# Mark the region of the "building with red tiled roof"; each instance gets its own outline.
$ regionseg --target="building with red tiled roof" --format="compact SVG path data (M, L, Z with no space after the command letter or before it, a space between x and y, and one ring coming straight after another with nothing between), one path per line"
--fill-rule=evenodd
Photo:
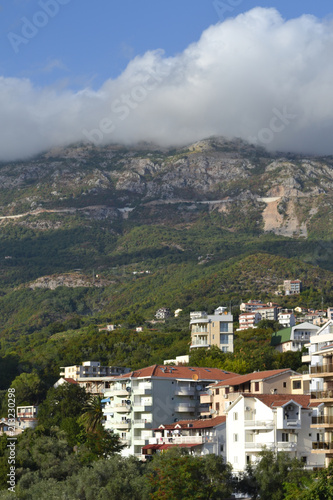
M200 403L200 394L205 391L207 387L213 383L235 377L236 374L215 368L156 365L152 365L114 378L110 382L110 387L105 391L103 401L105 405L103 412L104 416L104 425L106 429L110 429L119 434L123 443L127 445L122 454L141 456L141 449L143 445L149 444L149 439L153 437L153 429L160 425L185 419L194 419L198 417L203 409L209 409Z
M241 394L227 409L226 431L227 461L230 462L236 472L244 471L247 465L257 461L261 450L265 448L277 452L283 451L305 463L307 468L324 467L324 456L317 458L312 454L312 444L317 440L316 433L310 428L313 417L317 417L321 410L321 403L315 404L310 400L310 395L280 394Z
M191 453L198 455L215 454L221 456L226 460L226 416L211 418L202 418L195 420L184 420L168 424L161 424L156 430L154 428L155 436L149 440L149 444L142 447L142 452L144 460L156 453L174 446L191 448Z
M292 384L291 377L299 374L288 368L286 369L270 370L252 373L244 375L238 375L219 382L209 387L207 393L201 396L201 402L208 405L208 413L215 415L221 415L225 413L229 405L238 397L240 393L269 394L290 394L292 392Z

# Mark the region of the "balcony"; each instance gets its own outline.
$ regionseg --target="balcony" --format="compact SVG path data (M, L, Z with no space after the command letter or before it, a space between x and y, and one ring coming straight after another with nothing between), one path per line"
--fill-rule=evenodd
M129 439L124 439L120 438L120 443L125 446L130 446L131 442Z
M245 420L245 427L257 429L259 428L264 429L270 429L274 428L274 421L272 420L263 421L259 420Z
M332 376L333 378L333 364L324 364L326 365L322 365L310 366L310 374L313 376L321 377Z
M277 450L280 451L296 451L297 447L297 443L295 442L277 442Z
M312 426L317 426L328 427L333 426L333 416L318 416L316 417L312 417Z
M175 391L175 395L178 396L194 396L196 392L194 388L186 388L176 387Z
M313 442L312 445L312 449L313 451L333 453L333 442Z
M194 412L196 407L196 406L195 402L191 403L180 403L175 405L174 410L176 412Z
M114 421L116 422L112 422L114 428L119 429L123 429L127 430L131 427L131 423L129 420L128 422L124 421Z
M152 412L152 404L151 402L135 401L133 403L133 411L138 412L148 412L148 413Z
M151 429L152 427L152 422L145 419L136 419L134 420L133 421L133 426L134 428L147 429Z
M210 344L208 343L208 339L206 340L198 340L192 339L192 342L190 348L205 347L210 347Z
M111 389L113 397L114 396L125 396L129 397L129 392L125 389L127 388L122 389L118 388L113 390ZM110 390L109 388L108 390Z
M133 389L133 393L139 395L148 395L152 393L152 384L150 383L146 383L148 384L140 384L137 386L135 386L131 389Z
M333 403L333 389L329 389L331 390L321 391L319 391L311 392L311 399L324 400L332 400Z
M130 405L121 403L118 403L113 405L113 410L116 412L130 412Z
M296 451L297 447L297 443L285 442L277 442L276 444L272 443L264 442L259 443L253 442L245 442L245 449L248 451L261 451L261 449L265 447L270 450L275 449L279 451Z
M173 436L173 437L149 438L149 444L173 444L177 445L186 444L202 444L205 442L212 442L214 438L206 438L202 436L182 436L178 437ZM210 439L210 441L207 440Z

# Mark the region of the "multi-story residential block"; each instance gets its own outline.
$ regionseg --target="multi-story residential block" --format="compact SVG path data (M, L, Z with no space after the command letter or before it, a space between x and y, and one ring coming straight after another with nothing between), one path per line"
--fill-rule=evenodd
M241 303L240 308L241 311L244 312L252 312L257 310L258 309L263 308L267 305L258 300L249 300L249 301L245 303Z
M76 380L95 377L107 377L114 376L130 372L129 368L109 366L101 366L100 362L94 361L85 361L81 365L77 365L62 367L61 368L60 376L64 378L70 378Z
M211 416L208 418L202 418L195 420L184 420L169 424L162 424L156 429L154 429L155 437L149 439L149 444L142 447L142 458L146 460L151 457L157 452L176 446L190 448L193 454L198 455L214 454L223 457L226 462L226 416L212 418Z
M329 320L333 319L333 307L328 307L327 310L327 319Z
M283 289L285 293L285 295L290 295L299 294L302 290L302 283L301 281L297 279L298 280L284 280L283 287Z
M278 322L286 328L295 326L296 322L296 320L295 316L293 312L288 310L285 310L278 313Z
M207 414L215 415L219 416L225 414L230 404L238 398L240 394L290 394L292 391L291 377L298 374L290 369L280 369L258 372L254 372L250 374L242 375L238 375L233 378L229 378L225 380L209 386L207 392L201 395L201 403L208 406ZM205 412L203 407L202 413Z
M252 312L249 312L240 314L239 317L239 329L237 330L244 330L250 328L256 328L256 326L262 318L260 313L256 311Z
M204 347L209 348L214 345L220 348L224 352L233 352L233 315L227 311L227 309L223 307L218 307L212 316L203 311L194 312L190 314L191 344L190 348Z
M310 386L311 394L311 401L320 404L320 414L312 420L312 429L316 430L317 439L313 446L313 454L325 457L325 467L333 460L333 320L329 320L322 328L318 330L317 334L311 337L309 346L309 355L304 357L306 362L310 357L310 374L311 382Z
M308 322L303 323L299 324L292 327L282 329L272 334L271 345L274 346L276 350L280 352L293 351L297 351L301 350L305 345L309 343L311 336L316 334L320 327Z
M318 414L318 402L310 402L310 396L285 394L273 395L246 395L242 394L227 408L227 461L232 465L235 472L243 472L247 465L257 461L259 452L264 448L278 452L283 451L289 453L291 457L295 457L303 461L307 468L321 467L325 464L322 456L315 457L311 452L313 444L316 440L316 433L309 429L313 418Z
M13 419L3 418L0 422L0 435L5 434L12 436L15 436L20 434L25 430L29 428L34 429L37 425L38 421L37 418L38 410L38 406L32 405L25 406L18 406L16 409L16 417L13 423Z
M105 391L103 401L105 405L103 411L105 428L110 429L119 434L123 443L127 445L122 454L141 456L141 448L149 443L149 439L153 437L153 429L160 425L185 419L196 419L201 413L202 409L206 409L206 405L202 405L200 401L200 395L210 384L236 376L234 374L217 369L179 366L154 365L114 378L110 383L110 387Z
M277 321L278 315L278 307L276 306L268 306L269 305L256 309L256 312L260 314L262 320Z

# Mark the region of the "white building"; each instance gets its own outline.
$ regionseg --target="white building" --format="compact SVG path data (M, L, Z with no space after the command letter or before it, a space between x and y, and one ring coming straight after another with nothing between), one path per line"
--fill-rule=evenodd
M262 318L260 313L259 313L255 311L254 312L250 312L244 313L239 315L239 329L237 330L244 330L250 328L256 328L256 326Z
M105 391L103 402L105 405L103 411L105 428L110 429L119 434L123 443L127 445L123 452L123 456L132 455L141 456L141 448L149 443L149 439L153 438L153 430L160 425L185 419L196 419L204 406L200 402L200 394L211 383L226 379L234 376L234 374L213 368L205 368L176 366L154 365L115 378L110 383L110 388Z
M81 379L96 377L105 377L116 376L124 373L128 373L130 370L129 368L109 366L101 366L100 362L94 361L85 361L80 365L76 365L61 367L60 377L73 379L77 381Z
M161 424L155 431L155 437L149 439L149 444L142 448L142 457L145 461L156 453L175 446L188 448L194 455L201 455L214 454L222 457L226 462L226 417L224 416L214 418L210 417L201 418L196 420L185 420L170 424Z
M215 310L213 315L209 315L203 311L198 311L190 313L191 344L190 349L204 347L209 348L214 345L220 348L224 352L233 352L233 315L227 311L226 307L220 307Z
M252 312L257 310L266 306L267 305L258 300L249 300L249 301L245 303L241 303L240 308L241 311L244 312Z
M305 345L309 343L311 336L316 334L320 327L308 322L304 322L299 324L292 327L282 329L272 334L272 338L271 345L275 346L276 350L280 352L293 351L297 351L301 350Z
M238 399L231 404L227 410L227 461L232 465L235 472L243 472L249 463L255 463L258 459L259 452L264 448L276 451L284 451L304 462L307 468L324 467L324 459L320 456L313 456L312 451L312 443L316 441L316 433L310 428L312 417L318 414L318 403L310 402L310 396L302 395L273 395L263 394L261 395L240 395Z
M296 322L295 316L293 312L289 311L281 311L278 315L278 322L286 328L295 326Z
M16 416L14 424L12 419L4 418L0 420L0 435L5 434L12 436L16 436L20 434L25 430L29 428L34 429L37 425L38 421L37 417L38 411L38 406L32 405L25 406L18 406L16 409Z

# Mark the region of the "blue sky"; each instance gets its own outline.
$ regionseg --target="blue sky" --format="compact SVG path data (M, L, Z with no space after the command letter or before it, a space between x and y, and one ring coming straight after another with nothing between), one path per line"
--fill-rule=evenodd
M182 146L216 134L231 138L238 137L271 150L333 155L333 100L332 93L333 71L333 8L331 0L312 1L192 0L125 0L118 2L109 0L0 0L0 23L1 43L0 66L0 160L14 160L29 157L51 148L80 142L92 142L96 145L114 143L133 145L140 141L150 141L161 146Z
M281 1L223 0L215 2L211 0L143 0L139 1L129 0L116 1L111 0L12 0L0 3L0 32L2 36L0 66L0 75L7 77L29 77L36 85L45 85L57 82L61 85L77 89L88 85L97 88L107 79L117 77L124 69L132 58L149 50L163 49L168 57L183 51L189 44L198 40L205 29L229 16L236 16L257 6L277 8L286 20L306 13L322 18L329 15L333 12L331 0ZM11 40L7 37L12 33L21 37L24 25L23 17L32 22L37 20L41 25L26 43L19 39ZM43 11L42 4L56 14L33 17L39 12Z

